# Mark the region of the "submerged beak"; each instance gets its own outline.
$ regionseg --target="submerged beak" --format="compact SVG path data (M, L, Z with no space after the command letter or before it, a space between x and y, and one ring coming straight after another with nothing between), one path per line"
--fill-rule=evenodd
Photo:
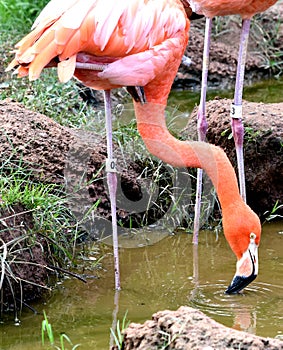
M227 294L234 294L238 293L253 281L257 277L258 273L258 246L255 242L255 236L252 232L250 238L250 243L247 250L244 253L240 260L238 260L236 267L236 273L230 285L225 292Z

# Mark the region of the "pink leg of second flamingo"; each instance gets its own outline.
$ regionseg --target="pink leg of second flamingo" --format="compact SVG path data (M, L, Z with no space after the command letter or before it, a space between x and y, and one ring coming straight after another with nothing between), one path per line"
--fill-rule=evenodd
M245 181L244 160L243 151L244 131L244 127L242 119L242 100L244 80L245 66L247 51L248 40L250 27L250 19L244 19L242 23L242 27L238 59L236 79L234 98L234 102L231 107L232 129L233 136L234 138L237 157L237 161L239 178L240 192L242 197L245 202L246 200L246 190Z

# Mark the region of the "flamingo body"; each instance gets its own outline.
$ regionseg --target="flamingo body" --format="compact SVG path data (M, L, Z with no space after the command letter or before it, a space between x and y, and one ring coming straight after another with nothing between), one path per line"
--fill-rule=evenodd
M52 0L41 13L33 26L33 31L16 45L17 49L16 57L9 67L21 64L18 72L19 76L29 75L30 80L34 80L38 78L43 68L55 59L59 61L58 74L61 81L66 82L74 75L86 85L95 89L110 89L125 86L143 86L153 79L156 75L172 57L177 61L182 54L187 43L189 24L181 4L176 0L167 1L161 0L141 1L125 0L121 1L113 0L74 0L64 1L58 5L58 0ZM75 69L76 62L104 64L109 65L101 72ZM60 68L64 65L64 70Z
M243 148L244 138L244 126L242 120L242 100L244 80L245 63L246 59L249 33L251 20L252 16L256 14L265 11L279 0L181 0L185 7L189 7L195 12L206 17L206 24L203 55L202 81L200 102L198 112L198 120L197 124L198 134L198 139L203 142L206 136L207 126L205 106L209 60L210 42L212 23L213 16L238 15L242 16L242 26L239 49L236 78L234 101L231 107L231 126L236 150L240 190L241 195L244 201L246 201L246 192ZM193 243L198 244L198 234L200 226L200 213L201 203L202 181L202 171L200 168L197 173L197 181L195 209Z
M189 2L191 7L194 12L198 13L210 18L217 16L236 15L240 15L244 19L249 19L258 13L264 12L279 0L233 0L235 1L227 0L183 0Z
M146 103L134 101L138 129L150 152L166 162L175 166L204 168L211 178L218 194L222 209L225 236L238 259L236 275L232 282L232 292L237 292L246 286L257 275L257 249L260 239L261 229L258 217L244 202L239 193L236 176L232 166L224 152L221 148L201 142L186 142L175 139L166 128L164 113L169 92L187 44L189 24L184 7L179 0L66 0L62 1L51 0L35 22L32 31L16 45L15 57L9 66L8 70L18 66L17 71L20 77L28 75L31 80L37 79L44 67L57 66L59 79L64 82L68 81L73 75L91 88L106 90L123 86L143 86L146 99ZM102 67L90 70L85 68L87 64L95 64Z

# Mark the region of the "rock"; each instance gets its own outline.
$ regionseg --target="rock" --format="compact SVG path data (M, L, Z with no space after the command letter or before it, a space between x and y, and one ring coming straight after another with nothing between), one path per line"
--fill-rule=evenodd
M273 104L268 104L249 102L243 101L243 116L245 129L244 152L246 176L247 198L248 204L261 216L272 210L276 203L282 204L283 200L283 183L282 179L283 169L283 103ZM207 142L221 146L227 154L233 165L236 169L236 158L234 141L231 137L230 116L230 110L231 100L227 99L217 99L207 102L207 115L208 123ZM187 139L192 135L196 135L196 130L197 108L195 108L192 114L186 129ZM283 214L283 208L277 211L277 214Z
M223 326L210 318L200 311L186 306L182 306L176 311L160 311L152 315L152 320L149 320L142 324L131 323L124 331L124 338L121 349L126 350L156 350L160 349L189 350L189 349L208 350L234 349L241 350L247 349L252 350L269 350L273 349L276 350L283 349L283 342L278 339L265 338L239 331ZM112 350L117 349L117 347L113 347Z

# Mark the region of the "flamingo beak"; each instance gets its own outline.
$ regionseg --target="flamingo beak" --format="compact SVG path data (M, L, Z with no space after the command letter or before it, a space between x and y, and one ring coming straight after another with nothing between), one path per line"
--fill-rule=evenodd
M258 246L255 242L255 234L251 233L250 238L250 243L247 249L242 256L237 262L236 269L236 273L230 285L225 292L227 294L234 294L238 293L253 281L257 277L258 273Z

